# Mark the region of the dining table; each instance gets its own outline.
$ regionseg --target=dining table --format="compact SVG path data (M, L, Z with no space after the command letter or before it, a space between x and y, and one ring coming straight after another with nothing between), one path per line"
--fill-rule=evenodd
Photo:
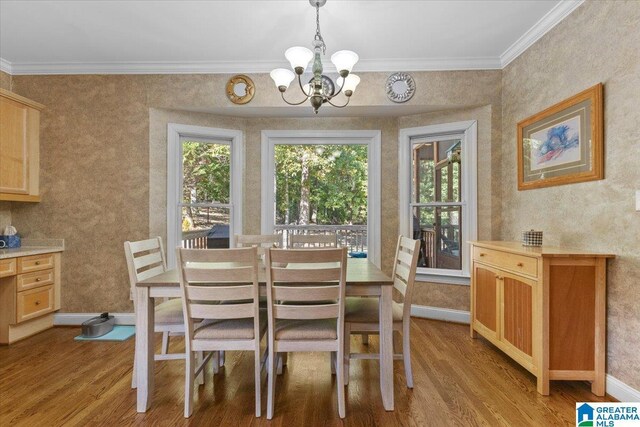
M178 269L169 269L164 272L136 283L136 307L135 364L137 383L137 412L145 412L150 408L154 391L154 354L155 350L154 315L155 298L180 298L181 294ZM379 350L380 388L383 406L388 411L394 411L393 368L393 323L392 314L393 280L366 258L349 258L347 263L346 296L379 297ZM262 263L259 272L260 295L266 295L266 269Z

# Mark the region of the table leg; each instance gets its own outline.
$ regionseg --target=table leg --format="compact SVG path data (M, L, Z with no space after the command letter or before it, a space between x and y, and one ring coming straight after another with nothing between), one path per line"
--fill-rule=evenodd
M146 412L150 405L153 394L154 380L154 300L150 295L150 289L147 287L138 287L136 298L136 341L135 346L137 390L137 412Z
M393 330L392 307L392 286L381 286L381 294L379 302L380 336L380 386L384 409L390 412L394 410L393 368Z

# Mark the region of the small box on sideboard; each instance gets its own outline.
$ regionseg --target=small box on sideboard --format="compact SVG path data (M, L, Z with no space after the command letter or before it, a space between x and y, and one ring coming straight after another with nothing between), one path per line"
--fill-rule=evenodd
M471 335L480 334L537 377L537 391L544 395L549 395L549 380L586 380L592 383L592 392L599 396L605 395L606 323L606 261L615 255L544 246L538 247L523 246L520 242L490 241L473 241L471 245Z

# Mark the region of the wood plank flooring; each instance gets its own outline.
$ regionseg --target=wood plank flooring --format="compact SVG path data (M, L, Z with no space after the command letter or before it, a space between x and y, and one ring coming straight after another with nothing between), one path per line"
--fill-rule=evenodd
M401 361L394 362L395 380L395 412L384 412L380 397L377 360L353 360L347 395L347 418L343 421L337 417L335 378L331 375L328 355L316 353L291 354L285 373L277 381L275 415L273 421L266 421L266 379L263 374L263 417L256 419L253 413L253 360L250 352L227 353L226 366L214 377L208 365L205 385L196 392L194 414L190 419L183 419L183 361L156 362L156 388L152 406L146 414L136 414L136 393L130 387L134 339L123 342L75 342L72 338L80 333L79 328L60 327L49 330L13 345L0 347L0 426L130 426L216 425L229 426L331 426L336 425L359 426L542 426L575 425L575 402L613 400L598 398L590 393L588 384L580 382L552 382L550 397L537 394L534 377L483 339L472 340L468 334L468 326L421 319L412 319L413 366L415 389L407 390ZM357 336L352 341L352 351L367 351ZM181 338L172 338L172 350L179 350L184 346ZM368 350L377 351L377 338L371 337Z

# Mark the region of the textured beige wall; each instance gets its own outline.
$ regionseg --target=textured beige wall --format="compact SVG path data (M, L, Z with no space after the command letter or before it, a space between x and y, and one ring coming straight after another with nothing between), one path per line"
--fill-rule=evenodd
M11 80L12 76L2 71L0 71L0 88L7 90L11 90Z
M503 70L503 110L502 195L503 227L501 233L502 239L516 239L521 230L533 228L543 230L547 243L617 254L617 258L609 263L608 282L608 360L607 373L640 390L640 306L638 299L640 284L640 213L635 212L634 192L640 189L640 110L638 103L640 92L640 4L636 1L588 1ZM599 82L604 83L605 180L518 192L516 178L516 122Z
M148 184L162 178L166 164L166 123L170 115L172 121L232 128L246 126L246 158L248 174L245 184L245 231L259 230L259 210L256 205L260 179L259 130L263 128L279 129L298 128L381 129L383 133L383 265L388 266L397 229L397 127L392 119L370 118L237 119L232 116L244 107L231 105L223 94L228 75L75 75L71 76L12 76L13 91L47 106L42 116L41 137L41 182L43 202L31 205L12 203L12 221L28 237L66 238L67 250L63 258L62 310L68 312L131 311L122 242L165 233L163 224L165 187ZM436 109L467 108L491 104L493 111L500 111L501 71L457 71L453 72L413 72L418 89L410 104ZM358 92L352 101L355 106L392 106L383 91L387 73L364 73ZM250 75L256 84L256 94L248 108L284 108L268 74ZM224 114L215 115L180 112L165 110L215 111L223 110ZM311 115L309 106L297 107Z

